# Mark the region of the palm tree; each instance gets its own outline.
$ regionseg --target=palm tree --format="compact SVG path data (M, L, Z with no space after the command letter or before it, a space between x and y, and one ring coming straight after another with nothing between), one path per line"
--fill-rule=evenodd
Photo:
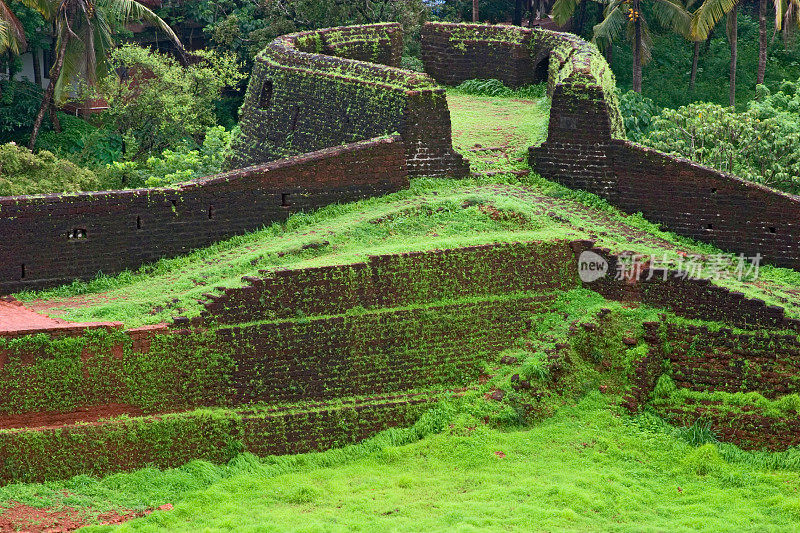
M24 29L20 21L3 0L0 0L0 52L10 51L13 54L17 55L23 51L27 46Z
M731 50L729 101L730 106L735 105L736 66L738 54L738 26L737 11L740 0L705 0L693 15L691 32L694 39L705 39L722 16L726 16L726 28ZM759 57L757 73L757 84L763 84L765 76L768 44L767 39L766 17L768 0L759 0ZM775 33L792 20L796 22L800 20L798 14L800 5L797 0L773 0L775 11Z
M179 53L183 56L183 48L177 36L165 22L149 9L135 0L39 0L21 0L27 5L36 10L49 22L53 24L56 40L54 61L50 73L50 79L33 126L29 147L33 150L45 113L49 111L54 115L53 103L60 99L65 86L78 76L85 76L89 84L93 84L98 78L107 74L107 53L114 44L112 38L113 28L134 21L146 21L165 33L175 42Z
M776 6L776 26L773 35L773 41L777 31L781 31L784 44L784 48L788 48L789 39L794 25L800 26L800 0L781 0L780 6ZM780 24L777 23L780 16Z
M694 39L705 39L722 17L726 15L726 30L730 45L731 54L729 80L729 106L735 106L736 71L738 52L738 23L737 12L739 0L705 0L693 14L691 25L691 34Z
M586 5L589 0L556 0L553 6L551 14L555 22L560 26L566 25L568 21L572 20L571 27L571 31L577 35L581 35L584 25L586 17Z
M642 83L642 65L651 59L650 49L652 42L649 26L643 15L642 8L642 0L611 0L606 6L603 13L603 20L594 27L594 36L593 41L604 46L609 46L624 32L631 38L633 55L632 66L633 91L641 93ZM682 35L687 35L690 25L691 17L679 0L650 0L652 15L659 25Z

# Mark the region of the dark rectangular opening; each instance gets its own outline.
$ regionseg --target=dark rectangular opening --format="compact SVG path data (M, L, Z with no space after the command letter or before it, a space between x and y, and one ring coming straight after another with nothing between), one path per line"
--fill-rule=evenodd
M208 219L212 219L214 218L215 210L213 203L212 205L209 205L208 212Z
M269 107L271 100L273 92L273 84L272 80L266 79L262 85L261 91L259 97L259 106L261 109L265 109Z
M708 223L706 229L711 230L713 229L713 224L709 223L709 225Z
M80 239L85 239L87 236L87 230L84 228L75 228L69 232L68 238L73 240Z
M776 227L769 227L769 232L773 234L777 233L776 232Z
M288 193L282 193L281 196L281 207L288 207L290 206L289 199L290 194Z
M20 276L21 274L21 279L25 279L26 277L26 267L25 263L22 263L21 265Z
M137 229L141 229L142 226L141 217L137 215L136 222L136 227Z

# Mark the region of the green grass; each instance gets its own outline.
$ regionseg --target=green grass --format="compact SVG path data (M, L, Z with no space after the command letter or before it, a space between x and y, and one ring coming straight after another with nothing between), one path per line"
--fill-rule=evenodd
M84 477L46 485L14 485L0 489L0 498L40 506L42 501L75 506L145 508L173 502L175 510L155 513L115 528L97 525L84 531L493 531L502 530L547 531L747 531L794 530L800 517L800 472L790 469L764 470L746 452L728 460L717 443L695 447L679 432L669 431L645 418L631 419L610 409L606 398L594 392L577 404L560 409L554 416L529 429L504 431L490 428L465 415L439 409L411 430L391 430L363 444L318 454L258 459L246 454L223 467L197 461L178 469L161 472L151 469L96 480Z

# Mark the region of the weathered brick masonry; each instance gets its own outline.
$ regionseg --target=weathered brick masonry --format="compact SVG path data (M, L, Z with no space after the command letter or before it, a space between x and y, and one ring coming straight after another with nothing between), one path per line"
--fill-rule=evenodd
M184 321L177 321L174 327L146 327L128 331L129 343L122 338L75 349L74 375L60 383L60 404L73 406L100 403L136 404L138 383L125 377L132 360L173 358L198 351L231 360L234 365L220 366L209 382L193 384L192 379L209 379L208 374L194 377L192 365L214 366L202 356L186 359L180 368L164 368L157 379L166 396L159 408L180 409L212 404L235 405L251 401L294 401L318 398L323 399L430 386L474 375L480 363L524 330L531 313L540 311L558 292L577 286L573 252L565 241L481 245L459 249L373 256L368 263L281 271L249 280L245 287L227 290L223 296L208 304L206 312L193 325L207 331L205 335L186 330ZM25 346L0 352L0 398L0 414L28 412L47 403L48 374L42 370L47 343L38 342L33 353ZM113 352L112 357L103 357L103 350ZM190 398L180 390L193 391ZM64 396L76 396L66 402Z
M714 400L689 400L678 405L652 398L659 377L667 371L679 389L708 393L758 393L769 399L780 399L783 395L800 393L800 321L787 317L782 307L765 305L763 301L713 284L708 280L684 278L675 272L645 269L637 279L619 280L607 277L585 285L610 299L643 304L670 311L673 315L661 314L659 320L642 324L644 330L643 341L649 346L646 355L633 362L630 380L632 385L623 402L630 412L637 412L649 401L660 414L676 424L689 426L700 420L710 423L713 431L723 440L735 443L745 448L779 450L800 444L800 425L795 418L763 412L757 405L730 406ZM620 258L603 249L592 248L590 241L572 242L575 253L590 250L606 258L613 273ZM592 335L603 336L604 323L601 316L597 325L590 330ZM695 323L677 320L674 316L703 322Z
M456 84L471 78L496 78L513 87L546 79L552 100L547 140L543 145L530 148L530 165L543 176L573 188L590 191L629 212L638 212L676 233L714 244L727 251L752 255L759 253L771 264L793 268L800 268L800 199L679 158L673 157L626 141L614 92L614 79L607 64L594 46L574 36L543 30L479 25L428 23L422 30L422 56L426 71L436 80L446 84Z
M671 376L678 388L704 392L750 393L756 392L769 399L778 399L784 395L800 393L800 340L795 332L756 331L736 331L665 322L659 325L659 340L652 339L650 361L667 361L671 370ZM654 408L669 420L680 425L690 425L699 420L708 422L721 439L735 443L745 448L779 450L800 444L800 423L795 416L777 415L764 412L756 405L731 406L715 400L684 400L678 406L655 399ZM660 372L651 372L649 380L652 384Z
M402 136L409 175L460 177L468 174L469 164L452 148L450 117L444 90L426 75L397 68L402 48L402 26L393 23L325 29L286 35L275 40L256 57L254 68L245 98L240 122L241 135L234 140L233 155L227 163L229 168L251 165L321 148L398 132Z
M223 462L242 449L258 453L295 453L355 442L391 425L408 425L443 394L452 395L475 381L488 363L530 326L531 316L542 312L561 291L578 286L573 249L564 241L494 244L455 249L373 256L363 263L265 273L209 302L200 320L179 320L171 327L152 327L85 338L61 335L0 339L0 420L46 414L43 418L103 404L128 406L134 418L51 429L0 430L0 481L52 479L78 473L100 474L154 464L165 467L200 458ZM229 408L214 415L190 412L150 417L146 414L182 411L201 406Z
M355 307L370 309L399 307L439 300L534 291L551 291L568 288L575 275L573 251L564 243L558 242L502 243L460 248L373 256L361 263L289 270L265 271L261 277L249 277L245 287L228 289L207 303L205 311L192 322L197 326L207 323L230 324L252 321L296 317L299 313L305 316L337 314Z
M5 237L0 243L0 294L27 288L37 288L93 277L99 272L113 274L164 257L180 255L231 236L254 230L273 222L283 221L294 212L396 191L408 186L403 145L396 136L331 148L266 164L242 169L166 188L80 193L72 195L52 195L0 198L0 231Z

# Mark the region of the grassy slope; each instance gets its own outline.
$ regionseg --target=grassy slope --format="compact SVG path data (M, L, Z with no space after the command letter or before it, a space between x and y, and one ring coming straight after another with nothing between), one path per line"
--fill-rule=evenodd
M70 481L0 487L0 506L15 500L37 506L72 506L97 512L111 508L146 509L173 502L175 510L156 513L118 528L122 531L174 531L501 530L788 530L800 520L800 462L796 454L747 454L725 444L692 445L692 432L672 430L646 414L633 420L609 407L617 398L591 393L578 404L560 408L552 416L527 429L505 431L484 426L472 407L445 406L433 410L412 430L390 430L362 444L319 454L259 459L244 454L223 467L197 461L162 473L152 468L97 480L80 475ZM302 265L358 259L366 253L513 238L595 237L611 248L658 252L713 250L657 231L638 217L622 215L587 195L572 193L536 178L523 181L416 181L410 191L295 217L286 228L278 226L184 258L159 264L154 275L131 275L70 288L65 293L111 287L102 297L104 303L69 310L74 317L88 317L100 312L136 323L146 305L177 296L183 306L207 287L184 283L190 277L209 285L230 282L264 264ZM467 133L455 136L462 151L477 143L487 147L502 141L487 124L493 100L453 98L453 127ZM491 162L493 155L482 156L484 169L518 167L523 143L510 149L510 161ZM462 207L465 198L490 203L505 213L522 214L494 220L477 206ZM796 280L794 273L772 269L771 290L788 290ZM301 252L299 245L314 239L330 240L329 247ZM565 328L569 321L553 315L557 324ZM296 251L280 257L265 251ZM580 297L564 296L580 307ZM585 390L597 390L597 383L590 382ZM105 531L113 528L100 526L89 530Z
M360 445L323 453L261 460L245 455L220 468L197 460L182 468L160 472L152 469L95 480L85 477L46 485L18 485L0 489L0 500L13 499L39 505L45 501L72 506L151 508L166 503L175 503L174 511L158 512L116 528L95 525L86 531L415 531L564 530L583 531L792 530L800 519L800 472L789 470L768 471L755 467L747 459L728 462L713 444L695 447L686 441L686 432L667 431L647 417L632 419L615 414L605 398L593 392L576 405L568 406L530 429L507 431L490 429L463 415L444 425L445 430L417 441L409 430L392 430ZM429 413L418 426L442 426L442 412Z
M130 327L167 321L176 315L195 316L202 310L203 293L214 292L214 287L242 286L242 275L257 275L259 269L347 263L362 260L370 254L438 248L512 240L591 239L618 252L630 250L676 260L678 252L704 254L718 253L713 247L698 244L661 231L640 217L624 215L592 195L570 191L534 176L520 179L510 176L483 176L468 180L416 179L408 190L378 198L324 208L314 213L294 215L287 224L277 224L182 257L149 265L137 273L127 272L115 277L101 277L92 283L78 283L37 294L19 294L20 299L31 301L33 307L73 321L120 320ZM456 147L471 159L476 172L519 170L526 167L524 157L527 146L543 140L548 113L545 100L534 102L508 98L477 97L454 93L449 96ZM793 316L800 316L800 274L784 269L765 269L757 285L724 280L724 284L782 306ZM304 244L328 242L327 246L303 249ZM477 146L502 150L472 151Z

